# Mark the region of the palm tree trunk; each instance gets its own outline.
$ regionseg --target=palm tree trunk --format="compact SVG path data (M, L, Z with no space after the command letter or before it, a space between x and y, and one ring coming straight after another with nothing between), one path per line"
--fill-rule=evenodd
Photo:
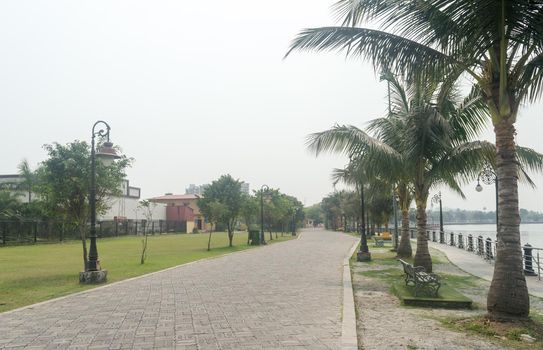
M412 249L410 240L409 229L409 212L408 208L401 208L401 237L398 248L397 252L397 256L401 258L408 258L412 257Z
M518 170L514 137L515 133L514 125L507 120L515 120L511 118L503 118L501 122L495 126L497 155L498 203L499 225L497 235L496 258L493 277L487 299L487 309L490 317L499 318L506 316L528 316L530 309L530 304L526 281L523 270L519 225L520 221L518 202Z
M418 194L416 199L417 209L417 248L416 253L414 259L414 266L423 266L427 272L432 272L432 263L431 258L428 247L428 239L426 229L427 219L426 210L426 206L427 196L422 196L422 199Z

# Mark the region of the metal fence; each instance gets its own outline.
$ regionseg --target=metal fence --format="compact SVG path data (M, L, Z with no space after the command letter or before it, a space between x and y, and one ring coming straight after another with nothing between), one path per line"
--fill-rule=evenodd
M80 239L80 229L76 225L60 221L48 220L0 220L0 246L26 244L55 243L69 240ZM156 220L151 221L141 220L102 220L97 222L96 229L98 238L131 235L174 233L187 233L187 225L185 221L178 221ZM89 234L89 226L84 228L87 238Z
M433 242L456 247L473 253L490 263L494 262L496 255L496 240L482 235L475 236L471 234L466 235L460 232L453 232L434 230L427 230L426 235L428 240ZM524 266L524 271L527 276L538 276L540 281L543 270L543 248L537 248L527 244L522 247L522 254ZM417 229L413 227L410 231L410 236L413 240L417 238Z

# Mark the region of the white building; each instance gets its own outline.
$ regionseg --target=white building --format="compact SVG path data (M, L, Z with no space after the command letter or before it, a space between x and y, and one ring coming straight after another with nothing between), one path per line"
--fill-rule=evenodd
M113 196L108 199L109 210L104 214L99 216L99 220L112 220L116 219L123 220L138 220L147 219L145 211L139 207L139 203L141 196L141 188L130 186L129 181L124 179L121 188L121 196ZM152 220L166 220L164 205L158 204L151 204L152 212Z
M116 219L123 220L139 220L146 219L145 211L138 207L141 196L141 188L130 186L128 179L122 181L121 188L121 196L110 196L107 200L109 208L107 212L98 216L97 220L112 220ZM5 185L11 190L15 191L18 183L22 182L22 176L14 173L7 175L0 175L0 186ZM164 205L160 204L152 204L152 220L165 220L166 216L165 212ZM24 203L28 203L28 193L23 190L19 190L19 200ZM37 199L37 195L31 192L31 200Z

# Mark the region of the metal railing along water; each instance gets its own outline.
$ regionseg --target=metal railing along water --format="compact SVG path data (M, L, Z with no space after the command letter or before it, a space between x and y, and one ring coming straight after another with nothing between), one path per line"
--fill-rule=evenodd
M470 233L466 235L461 232L444 231L434 230L426 230L426 238L432 242L458 248L476 254L486 261L492 264L496 256L496 249L497 241L490 237L484 236L480 234L476 236ZM543 271L543 248L532 247L529 243L522 247L522 256L525 275L530 276L537 276L540 281ZM410 228L410 236L413 240L417 238L417 228Z

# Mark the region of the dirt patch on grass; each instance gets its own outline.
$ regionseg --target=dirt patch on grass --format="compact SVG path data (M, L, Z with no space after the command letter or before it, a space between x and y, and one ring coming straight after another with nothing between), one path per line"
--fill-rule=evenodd
M500 339L514 348L521 349L543 349L543 324L536 320L526 319L509 320L508 322L497 322L483 316L481 317L451 320L449 323L455 328L466 331Z

